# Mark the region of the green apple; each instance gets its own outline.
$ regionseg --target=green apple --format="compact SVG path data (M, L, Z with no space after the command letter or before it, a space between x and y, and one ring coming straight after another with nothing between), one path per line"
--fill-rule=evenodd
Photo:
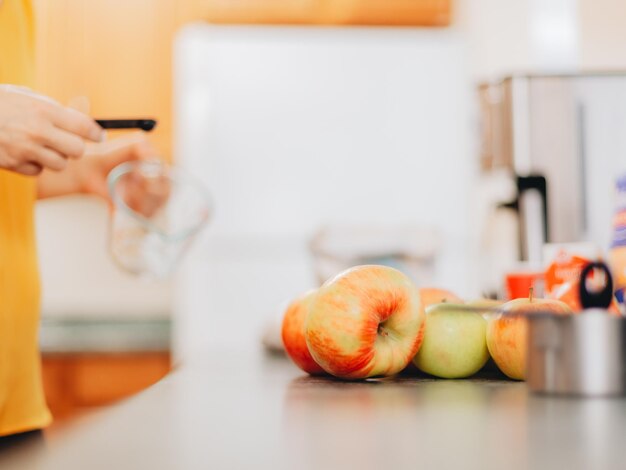
M420 370L434 376L444 378L463 378L473 375L485 365L489 357L486 341L487 322L480 313L469 312L463 309L464 306L446 303L432 305L426 311L424 338L421 346L413 361Z

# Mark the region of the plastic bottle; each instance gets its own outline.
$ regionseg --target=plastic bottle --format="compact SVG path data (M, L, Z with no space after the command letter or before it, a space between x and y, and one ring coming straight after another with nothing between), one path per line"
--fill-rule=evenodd
M613 220L613 238L609 255L609 261L614 280L616 293L616 297L623 311L624 311L624 294L626 287L626 174L617 180L616 187L616 208Z

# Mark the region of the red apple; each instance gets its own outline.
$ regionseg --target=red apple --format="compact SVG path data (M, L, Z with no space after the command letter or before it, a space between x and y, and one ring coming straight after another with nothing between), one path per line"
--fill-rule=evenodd
M532 291L528 298L521 298L510 301L501 306L502 313L492 316L488 321L486 337L487 345L490 354L499 369L510 378L518 380L525 380L527 345L527 322L525 316L540 312L545 312L557 314L571 314L572 311L567 304L557 300L533 298Z
M425 309L432 305L440 303L446 303L461 304L465 302L463 300L453 293L447 290L439 288L420 288L419 292L422 303Z
M397 374L411 361L423 340L424 310L417 290L406 275L391 267L367 265L355 267L343 272L323 285L312 303L306 323L305 337L312 357L324 370L337 377L354 379Z
M326 374L325 372L313 359L308 349L305 338L305 321L308 314L311 303L317 293L317 290L311 290L293 301L288 307L284 314L281 332L283 344L288 355L299 368L308 373L314 375Z

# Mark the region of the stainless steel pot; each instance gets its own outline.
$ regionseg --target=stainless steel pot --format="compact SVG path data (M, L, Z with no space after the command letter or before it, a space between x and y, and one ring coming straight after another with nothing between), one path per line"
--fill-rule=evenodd
M584 308L582 314L568 315L536 314L528 317L528 333L527 382L531 390L535 392L577 395L617 395L624 394L626 390L626 379L624 371L626 346L626 319L608 314L607 309L611 303L613 289L611 276L607 267L602 263L591 263L581 272L580 292L581 302ZM588 291L586 280L593 269L604 272L606 281L603 290L596 293Z

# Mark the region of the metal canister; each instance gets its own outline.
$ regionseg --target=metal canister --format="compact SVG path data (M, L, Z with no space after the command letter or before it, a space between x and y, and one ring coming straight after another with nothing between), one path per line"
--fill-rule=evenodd
M584 309L580 314L566 315L538 314L528 316L528 332L527 383L533 392L595 396L624 394L626 390L626 376L624 370L626 347L626 318L608 314L608 308L612 298L612 280L608 268L602 263L591 263L581 272L580 293L581 303ZM586 280L591 271L598 270L603 271L606 280L602 291L596 293L588 291Z

